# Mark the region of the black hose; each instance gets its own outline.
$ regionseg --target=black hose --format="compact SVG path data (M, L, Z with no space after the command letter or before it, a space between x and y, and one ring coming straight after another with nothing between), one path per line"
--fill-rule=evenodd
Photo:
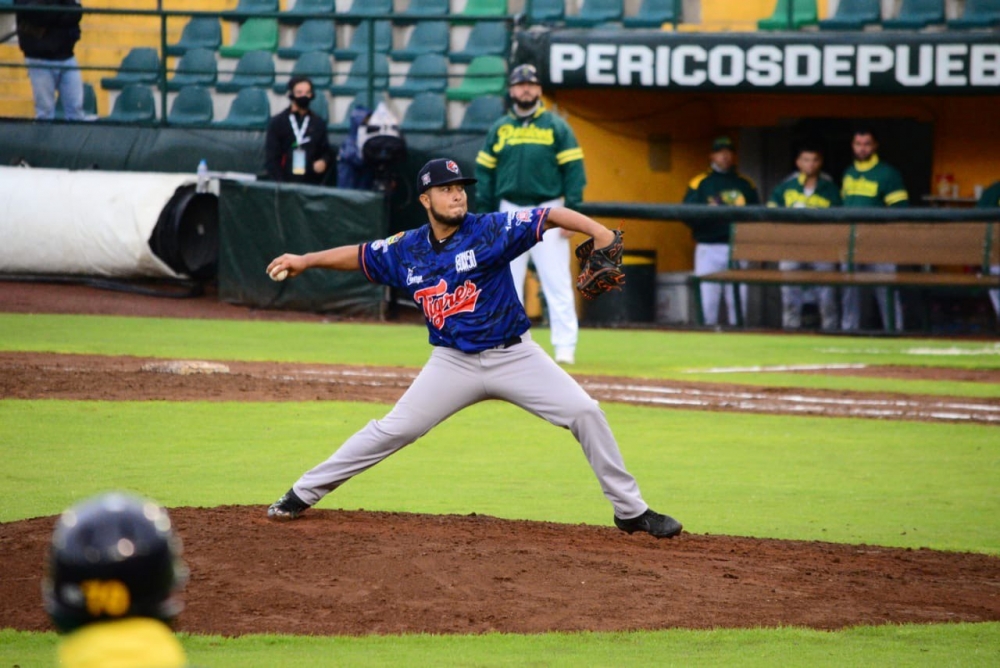
M162 288L154 288L137 284L131 280L71 275L4 274L0 274L0 281L6 282L29 283L68 284L82 285L94 288L153 297L182 299L198 297L205 294L205 287L203 282L181 279L165 279L158 281Z

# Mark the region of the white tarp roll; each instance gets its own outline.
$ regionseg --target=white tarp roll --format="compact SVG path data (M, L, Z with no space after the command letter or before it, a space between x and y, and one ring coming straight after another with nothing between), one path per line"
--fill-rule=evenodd
M194 183L194 175L180 174L66 170L31 168L0 167L0 274L72 274L115 277L176 277L180 276L150 251L148 241L162 211L179 186Z

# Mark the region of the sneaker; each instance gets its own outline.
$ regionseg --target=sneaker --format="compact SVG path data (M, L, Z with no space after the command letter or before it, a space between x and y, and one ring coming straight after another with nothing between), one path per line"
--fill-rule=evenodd
M571 348L563 348L561 347L556 349L555 354L555 360L558 364L569 365L575 364L574 350Z
M657 513L649 507L645 512L636 518L624 519L615 516L614 521L617 528L630 534L639 531L648 533L657 538L671 538L681 533L683 527L681 523L669 516Z
M279 521L288 521L296 519L310 506L304 502L291 489L275 502L269 506L267 513L268 518Z

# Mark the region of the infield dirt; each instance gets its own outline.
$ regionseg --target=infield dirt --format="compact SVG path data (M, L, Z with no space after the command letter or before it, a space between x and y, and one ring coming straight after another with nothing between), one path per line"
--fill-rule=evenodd
M178 508L169 511L185 544L185 558L191 569L179 630L230 635L271 632L313 634L537 632L795 625L831 629L861 624L1000 620L1000 559L988 555L689 534L665 542L604 527L504 520L483 516L433 516L384 512L311 510L298 522L279 524L266 521L263 507ZM0 353L0 397L124 400L394 400L409 383L408 370L369 370L379 383L338 375L342 369L299 365L230 365L229 373L184 376L142 369L150 359ZM286 314L250 311L208 300L166 300L95 291L80 287L2 284L0 312L74 312L191 317L285 318ZM1 590L0 626L34 631L50 628L40 605L40 578L54 518L46 517L0 524ZM709 410L731 410L739 406L724 401ZM690 383L692 388L724 387ZM289 317L320 320L299 313ZM606 378L583 381L609 384Z

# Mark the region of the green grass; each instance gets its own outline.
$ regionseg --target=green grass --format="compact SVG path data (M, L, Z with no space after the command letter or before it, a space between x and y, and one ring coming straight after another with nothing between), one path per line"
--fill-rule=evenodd
M652 506L679 516L690 531L1000 553L1000 441L993 426L694 412L605 404L628 464ZM263 403L21 401L0 399L0 522L57 513L72 502L109 487L132 489L169 505L267 504L369 419L383 415L387 406L331 402ZM612 666L632 665L991 666L1000 664L1000 623L862 627L829 633L797 628L774 629L474 636L332 637L251 636L233 639L185 635L182 639L194 665L221 667L313 665ZM609 525L610 511L572 437L505 405L488 402L457 415L419 442L342 487L320 506L434 513L481 513L503 517ZM979 383L948 383L781 373L706 373L707 369L761 365L855 363L999 368L996 343L831 337L584 330L574 372L728 382L972 396L1000 396L1000 387ZM423 327L0 314L0 349L197 359L290 361L420 367L429 353ZM0 666L52 666L56 635L0 630ZM927 349L969 354L930 356ZM535 335L547 347L547 331Z
M680 517L688 531L1000 553L1000 495L1000 447L996 427L902 422L680 411L609 404L605 408L627 461L651 506ZM267 504L287 489L302 472L323 460L350 434L389 409L383 405L327 402L289 403L9 401L0 401L0 449L7 453L0 483L10 494L0 513L0 521L56 513L75 500L106 488L127 488L147 493L167 505ZM355 479L322 502L321 506L433 513L480 513L503 517L608 525L611 511L572 436L503 402L486 402L458 414L413 445Z
M217 668L273 668L277 666L475 666L480 667L535 666L576 668L580 666L740 666L768 668L775 666L929 666L995 666L1000 660L1000 623L859 627L833 632L796 628L704 631L676 630L652 632L521 635L443 636L417 635L401 636L333 637L247 636L236 638L182 635L181 640L192 664ZM26 633L0 629L0 666L18 665L24 668L52 665L57 637L53 634Z
M752 373L703 373L709 369L734 367L842 363L897 364L967 368L1000 368L1000 344L913 339L875 339L803 335L726 334L628 330L585 330L580 341L574 373L614 375L801 387L1000 397L1000 384L964 382L937 383L878 378L847 378L822 374ZM262 360L421 367L429 355L426 330L423 326L338 323L334 324L165 319L92 316L0 314L0 350L12 350L226 360ZM548 348L548 330L536 330L536 340ZM928 351L963 352L968 354L934 355Z

